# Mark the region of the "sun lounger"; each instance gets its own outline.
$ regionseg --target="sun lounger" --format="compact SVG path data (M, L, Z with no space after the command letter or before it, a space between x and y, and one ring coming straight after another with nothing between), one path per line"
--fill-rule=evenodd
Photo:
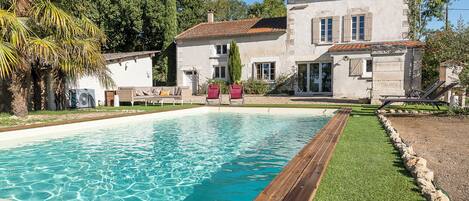
M229 102L230 100L230 104L232 104L232 101L239 100L240 100L243 105L244 103L244 93L243 86L241 85L235 84L231 84L233 85L230 85L229 93L230 97Z
M392 98L382 99L380 100L384 103L377 109L379 110L393 103L415 103L430 104L440 109L439 106L442 105L449 105L449 103L438 99L442 96L458 84L459 83L452 83L439 90L433 90L433 92L427 95L420 97L400 98Z
M392 98L390 97L397 98L401 98L405 97L410 98L414 97L415 98L422 98L427 97L434 92L441 86L446 82L438 80L435 82L424 90L413 89L409 94L404 96L402 95L382 95L380 96L386 99L387 98Z

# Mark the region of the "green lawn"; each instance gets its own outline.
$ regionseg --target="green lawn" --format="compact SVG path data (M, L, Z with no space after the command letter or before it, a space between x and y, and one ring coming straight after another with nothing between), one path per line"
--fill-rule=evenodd
M352 115L337 146L315 197L315 201L346 200L355 200L359 201L370 200L398 200L402 201L409 200L425 200L420 194L418 189L413 179L404 167L399 156L399 152L395 150L383 128L381 126L377 118L373 113L373 108L368 108L354 107Z
M91 109L75 109L56 111L34 111L30 112L27 118L22 119L16 118L9 114L5 113L0 113L0 127L7 127L23 125L42 123L58 122L66 120L70 120L70 118L64 118L64 116L77 114L78 115L71 118L80 118L79 114L102 113L106 112L110 115L114 115L111 113L121 113L125 111L128 112L137 112L141 113L146 112L160 112L180 109L184 109L196 107L201 105L192 105L188 104L182 105L177 105L173 106L172 104L164 105L162 108L159 104L157 105L150 105L146 106L140 105L133 106L109 107L99 107Z

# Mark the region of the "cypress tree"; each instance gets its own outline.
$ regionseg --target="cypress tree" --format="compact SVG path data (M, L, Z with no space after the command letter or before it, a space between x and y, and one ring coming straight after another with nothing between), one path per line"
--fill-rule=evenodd
M241 78L242 68L239 50L239 48L236 43L235 41L232 41L230 45L228 67L230 78L231 83L236 83L241 81Z

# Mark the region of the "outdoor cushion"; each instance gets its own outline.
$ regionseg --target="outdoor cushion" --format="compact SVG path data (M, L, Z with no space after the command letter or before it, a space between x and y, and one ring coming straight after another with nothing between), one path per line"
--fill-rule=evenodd
M161 91L161 88L153 88L152 90L152 94L155 95L159 95Z
M135 91L135 95L138 96L144 96L143 90L138 89Z
M151 89L144 89L146 90L142 90L142 91L145 96L149 96L153 94L152 93Z
M232 85L230 88L230 95L231 99L242 99L242 93L243 95L242 86L238 85Z
M170 91L168 90L161 90L159 95L162 96L170 96Z
M208 86L208 90L207 99L219 99L220 91L220 89L218 85L213 84Z

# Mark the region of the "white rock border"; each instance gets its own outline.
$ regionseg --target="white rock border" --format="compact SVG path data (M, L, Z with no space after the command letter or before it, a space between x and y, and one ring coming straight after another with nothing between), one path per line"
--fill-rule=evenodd
M378 112L377 115L380 121L388 134L395 148L399 150L404 163L405 168L410 171L415 180L419 187L424 197L429 201L450 201L449 197L440 190L436 188L433 182L434 180L434 173L427 166L427 161L423 158L418 156L415 152L412 147L404 143L396 129L393 128L391 123L382 113Z

